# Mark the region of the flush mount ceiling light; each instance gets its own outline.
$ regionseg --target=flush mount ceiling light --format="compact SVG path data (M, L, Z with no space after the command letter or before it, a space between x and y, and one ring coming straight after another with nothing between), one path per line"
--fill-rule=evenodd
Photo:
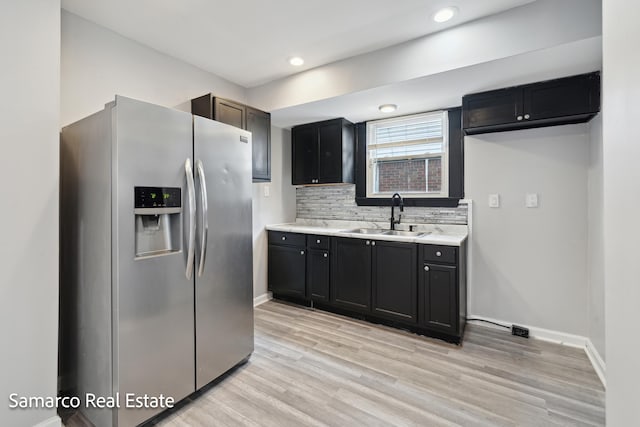
M300 66L304 64L304 60L300 57L296 56L289 58L289 63L293 66Z
M397 110L397 105L395 104L383 104L378 107L379 111L383 112L384 113L389 113L393 112Z
M447 7L439 10L439 11L434 14L433 19L435 21L439 23L441 23L445 22L449 20L455 16L458 10L456 7L450 6L452 7Z

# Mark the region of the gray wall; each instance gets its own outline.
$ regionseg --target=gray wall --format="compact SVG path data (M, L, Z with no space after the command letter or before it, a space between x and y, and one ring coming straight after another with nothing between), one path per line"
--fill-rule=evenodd
M112 101L117 94L169 107L179 106L183 111L190 111L190 99L212 91L220 96L240 101L245 101L245 89L228 81L126 38L66 11L62 11L61 101L61 125L66 125L102 109L105 103Z
M355 201L355 185L351 184L343 185L298 187L296 191L297 218L308 219L335 220L385 222L390 221L390 207L358 206ZM439 223L448 224L467 224L467 205L463 204L456 208L439 208L405 207L402 217L402 223L407 224Z
M291 131L272 127L271 141L272 159L272 181L268 183L253 183L253 261L254 297L259 297L267 293L267 233L264 226L272 224L291 222L295 220L295 189L291 184ZM269 196L265 197L265 187L268 188Z
M604 306L605 302L604 277L604 232L603 213L604 209L603 184L603 152L602 129L602 115L598 114L590 123L588 186L588 269L588 336L601 357L605 361L605 317Z
M640 282L638 273L640 232L638 225L638 213L640 209L640 144L638 140L638 119L640 115L640 56L633 46L640 37L640 2L631 2L623 0L603 0L603 142L605 294L607 380L606 408L607 426L640 426L640 395L638 391L640 375L638 328L638 303L640 299Z
M473 238L471 242L471 281L469 314L584 336L588 335L587 304L587 177L589 153L589 127L583 124L488 134L465 138L465 164L466 196L473 200ZM525 193L537 193L539 197L539 208L525 208ZM489 208L487 195L499 192L501 199L501 208Z
M2 328L2 341L0 355L0 425L16 427L32 426L38 423L49 426L61 425L54 409L34 410L9 409L8 394L17 393L21 396L57 396L58 278L58 142L59 108L60 2L55 0L22 0L4 2L0 16L0 47L4 60L0 89L5 101L0 106L2 153L0 157L0 177L3 184L2 197L2 226L0 250L0 324Z

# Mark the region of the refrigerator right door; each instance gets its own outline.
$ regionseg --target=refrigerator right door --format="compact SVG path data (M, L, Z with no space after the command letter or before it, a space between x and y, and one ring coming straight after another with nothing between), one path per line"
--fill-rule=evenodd
M197 245L195 271L196 388L200 389L233 367L252 353L254 347L253 336L253 304L252 213L252 166L251 133L234 127L194 115L194 156L197 203L196 234Z

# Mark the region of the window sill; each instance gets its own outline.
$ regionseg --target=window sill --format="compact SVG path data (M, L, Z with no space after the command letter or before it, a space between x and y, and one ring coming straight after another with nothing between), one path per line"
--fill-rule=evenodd
M458 207L460 198L404 198L403 201L404 206L427 207L441 207L445 208ZM358 206L391 206L391 198L378 198L356 197L356 202Z

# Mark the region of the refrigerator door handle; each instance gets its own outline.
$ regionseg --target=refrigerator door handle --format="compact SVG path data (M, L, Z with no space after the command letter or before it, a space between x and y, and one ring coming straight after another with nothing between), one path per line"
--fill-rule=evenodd
M200 181L200 187L202 211L202 223L201 246L201 250L198 271L198 277L203 276L206 257L208 230L208 195L206 186L206 182L204 170L202 162L198 159L196 162L196 169L198 177Z
M191 279L193 274L195 251L196 206L195 197L195 187L193 171L190 160L188 157L185 162L185 173L187 184L188 194L189 216L188 252L187 256L186 275L186 279Z

